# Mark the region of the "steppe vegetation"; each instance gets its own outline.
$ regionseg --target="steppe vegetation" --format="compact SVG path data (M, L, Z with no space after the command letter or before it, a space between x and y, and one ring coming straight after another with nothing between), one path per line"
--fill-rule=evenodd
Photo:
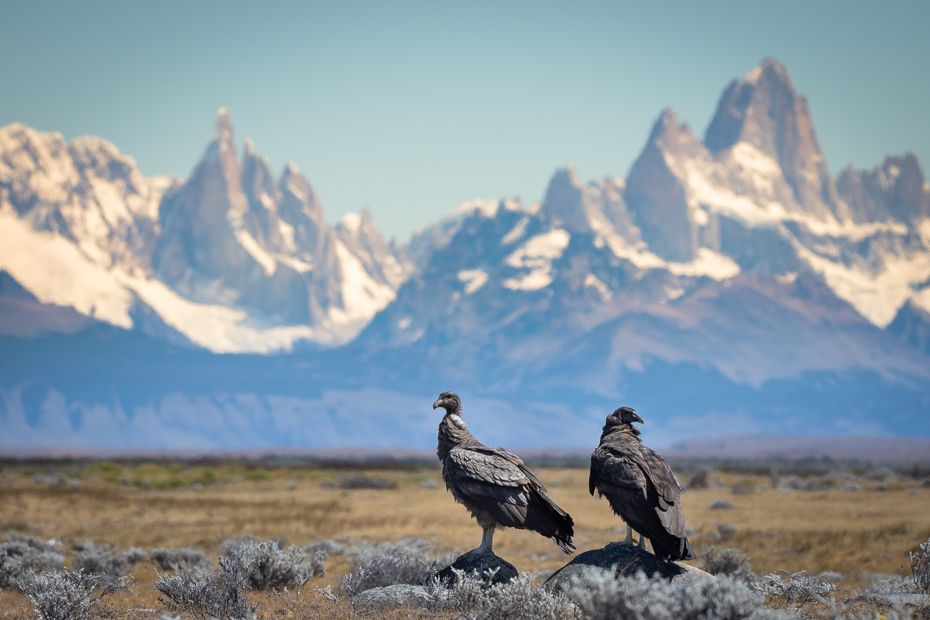
M466 579L451 590L432 588L430 600L408 608L373 610L357 604L357 594L372 586L417 582L480 540L480 529L444 490L437 465L417 464L365 470L273 461L120 462L5 462L0 470L0 610L0 620L36 617L36 607L65 604L48 600L52 593L66 591L87 600L68 617L134 619L236 617L253 613L259 618L459 618L498 617L579 618L620 617L635 618L930 617L926 596L921 607L893 607L894 595L930 591L930 471L918 467L903 469L778 465L702 468L695 464L677 465L690 540L699 557L693 564L725 578L711 586L683 588L636 578L588 583L573 603L540 588L543 579L570 560L550 541L530 532L507 530L495 536L495 552L517 566L523 577L506 587L488 589ZM585 468L536 467L554 499L575 517L578 552L622 539L625 529L605 503L588 496Z

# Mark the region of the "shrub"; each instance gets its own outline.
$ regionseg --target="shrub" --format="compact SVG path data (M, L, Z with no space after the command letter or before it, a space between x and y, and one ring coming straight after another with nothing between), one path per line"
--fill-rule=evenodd
M247 587L251 589L265 589L289 587L298 589L315 577L325 574L326 567L320 555L309 556L300 547L293 545L284 550L274 541L253 541L230 545L226 552L228 557L241 564L247 572Z
M12 555L5 549L0 546L0 588L18 588L21 581L29 572L20 557Z
M751 571L749 555L741 554L737 548L725 548L718 551L715 547L711 546L702 554L703 570L715 576L729 576L742 581L749 582L755 580L755 574Z
M343 555L348 551L348 545L332 540L321 540L304 547L303 551L310 556L316 556L318 553L322 559L332 556Z
M43 542L37 538L24 536L16 532L10 532L6 538L6 542L0 545L0 588L18 588L22 580L32 573L37 573L58 570L64 566L64 557L54 545Z
M778 571L765 577L764 582L754 587L767 598L771 597L780 598L793 607L800 608L811 602L822 601L828 594L836 589L834 584L810 577L805 571L790 574L786 571ZM787 576L788 580L782 580L778 573L782 573Z
M449 587L433 582L429 586L429 591L436 601L440 610L454 612L457 617L469 620L495 620L499 618L535 620L580 620L583 616L580 609L567 598L535 583L532 578L524 575L506 584L490 584L490 582L467 577L463 572L455 571L457 577Z
M217 570L209 574L190 572L169 576L161 575L155 585L156 589L167 597L158 599L169 609L185 609L201 620L209 620L216 618L227 620L243 620L251 618L259 604L249 604L246 594L250 571L244 566L239 558L225 557L219 559Z
M912 552L909 554L912 572L915 583L918 589L925 594L930 595L930 538L926 543L920 544L918 552Z
M170 571L174 572L204 569L209 566L209 562L203 552L189 547L183 548L158 548L149 550L149 557L154 564L164 571Z
M123 557L127 564L131 566L137 563L145 561L147 559L148 555L142 548L133 547L122 553Z
M244 535L234 539L228 539L220 544L220 550L223 555L228 555L238 548L244 546L263 542L262 540L248 535ZM280 549L284 549L286 546L286 539L273 539L271 542L275 544Z
M730 501L723 499L717 499L710 504L710 509L715 510L719 510L732 509L734 505Z
M593 620L607 620L617 618L628 620L784 620L795 617L784 612L762 608L762 598L746 584L725 576L715 580L708 579L686 582L669 582L660 577L651 579L641 572L633 576L616 577L607 571L587 573L574 578L566 594Z
M337 483L333 483L330 479L326 479L320 484L325 488L336 488L344 490L370 489L381 490L396 489L398 486L397 481L386 478L358 473L342 476Z
M30 575L22 582L22 589L30 598L41 620L86 620L90 618L93 608L100 603L102 599L113 592L130 586L131 582L127 579L105 580L99 575L89 575L82 571L58 571ZM94 589L102 588L94 597Z
M417 538L407 538L397 542L363 546L355 556L356 569L343 577L340 583L340 590L350 596L370 588L399 584L419 584L441 568L451 563L454 558L450 556L438 558L433 555L433 543Z
M738 526L730 523L722 522L718 522L715 527L715 530L713 534L713 538L720 542L726 542L732 539L739 530Z
M73 563L75 567L89 574L102 576L106 579L117 579L125 575L128 569L128 564L124 555L119 553L118 549L109 545L100 546L88 541L75 545L75 550L72 551Z

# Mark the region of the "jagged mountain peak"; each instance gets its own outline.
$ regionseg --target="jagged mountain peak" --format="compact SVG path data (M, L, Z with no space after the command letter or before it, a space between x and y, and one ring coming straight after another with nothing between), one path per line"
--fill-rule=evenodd
M297 165L289 161L276 181L266 158L258 153L250 140L244 144L241 169L236 159L235 140L228 111L220 109L214 139L188 179L165 198L160 209L163 231L152 260L157 277L194 302L238 307L246 311L250 321L271 325L285 324L289 339L310 338L317 341L341 341L351 337L390 299L409 271L386 245L367 214L362 214L357 239L340 241L326 221L321 202Z
M790 75L784 65L774 57L767 57L762 63L749 72L743 79L743 81L761 87L766 88L794 90Z
M215 140L222 141L233 138L233 128L228 110L225 106L220 108L217 113L217 118L215 122Z
M374 225L368 208L364 206L360 213L348 213L343 216L336 226L342 228L351 235L356 237L368 230Z
M781 63L770 57L751 71L741 80L734 80L727 88L721 98L714 116L706 131L704 142L711 152L717 153L732 146L741 140L749 142L767 154L777 157L784 147L790 146L791 139L816 142L810 122L806 99L796 94L790 75ZM818 144L815 150L819 153L820 149ZM787 133L798 134L791 137Z
M686 124L681 124L677 113L672 107L666 107L661 113L653 125L647 143L657 143L667 140L670 136L674 136L683 131L691 132Z
M572 163L568 162L562 167L556 170L550 183L554 183L562 179L576 186L581 186L580 178L576 169Z
M17 216L27 218L32 228L57 235L80 248L81 254L94 264L106 268L118 265L128 271L147 268L147 254L157 229L155 218L158 202L166 184L163 178L146 179L134 161L105 139L89 136L77 137L68 144L60 133L41 132L16 122L0 129L0 208L10 207Z
M583 186L574 167L569 163L564 167L557 170L551 178L541 205L539 213L554 227L564 227L573 231L590 231L584 208Z
M279 187L282 197L282 213L286 219L292 222L296 221L303 217L309 217L317 226L326 227L325 218L322 205L309 182L293 162L288 162L280 178Z
M805 211L822 220L846 220L849 216L846 207L838 197L824 157L815 133L807 99L796 93L790 76L782 64L770 57L750 72L744 79L733 81L723 93L714 116L706 131L704 143L711 153L718 157L725 156L727 151L744 142L777 162L793 193L793 201Z
M856 170L851 164L841 173L836 182L837 191L848 206L851 216L856 223L878 222L892 220L904 223L911 229L917 229L930 215L930 193L921 164L913 152L900 156L886 157L882 165L870 170Z

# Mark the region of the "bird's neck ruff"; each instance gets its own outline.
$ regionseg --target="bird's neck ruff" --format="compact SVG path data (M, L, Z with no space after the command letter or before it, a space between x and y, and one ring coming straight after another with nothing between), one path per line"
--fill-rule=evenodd
M439 426L437 454L440 460L444 460L451 449L462 446L478 443L467 429L465 423L457 413L448 413L442 420Z
M605 425L602 430L601 440L611 435L622 434L630 435L638 441L642 441L639 438L641 431L637 428L628 423L624 423L617 425Z

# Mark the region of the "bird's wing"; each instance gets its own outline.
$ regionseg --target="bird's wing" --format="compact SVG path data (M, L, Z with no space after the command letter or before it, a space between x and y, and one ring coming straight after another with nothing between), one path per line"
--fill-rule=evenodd
M451 491L458 497L466 497L477 504L503 526L518 527L525 527L528 509L533 494L532 483L517 464L506 458L487 450L458 448L450 451L443 464L443 476Z
M637 464L636 459L620 450L607 446L601 445L592 454L589 481L589 491L593 495L596 488L601 494L610 493L627 494L631 491L635 491L640 505L646 500L646 494L647 480L642 468Z
M646 446L642 446L641 453L643 459L648 468L650 478L656 488L659 499L659 508L664 511L669 509L670 505L678 504L680 497L680 484L669 466L661 456Z
M457 448L450 451L443 463L443 477L456 498L467 506L476 505L491 516L501 526L533 530L547 537L552 537L567 554L572 552L573 519L546 495L544 486L517 456L500 449L481 447Z
M489 456L496 456L506 460L518 467L520 471L534 486L545 493L549 492L546 486L542 483L531 469L527 467L520 457L501 448L491 448L484 446L471 449Z
M451 450L445 461L444 466L449 474L459 479L465 479L505 487L518 487L531 482L521 467L522 461L515 463L509 458L498 453L493 449L484 448L474 449L457 448Z

